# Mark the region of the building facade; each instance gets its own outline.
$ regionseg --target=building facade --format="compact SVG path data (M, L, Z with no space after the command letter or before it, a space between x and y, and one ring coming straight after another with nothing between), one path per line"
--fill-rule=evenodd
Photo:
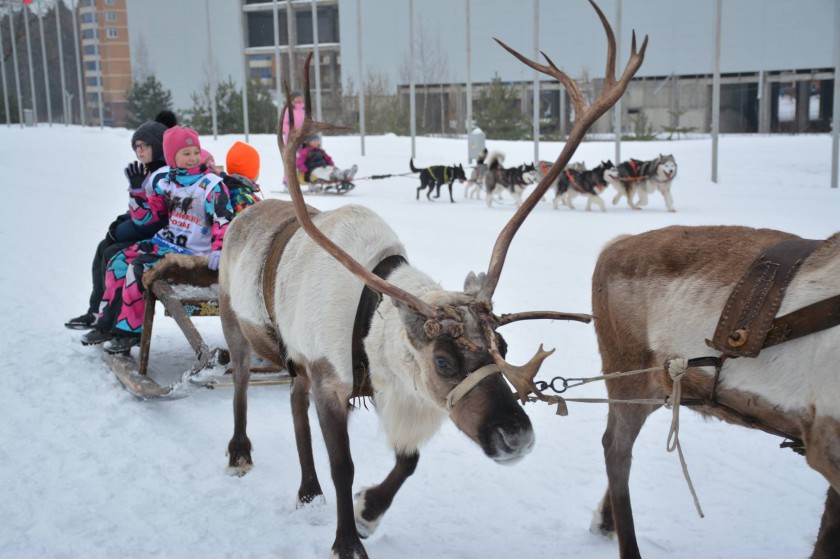
M91 118L91 123L109 125L124 124L126 115L126 93L131 88L132 76L126 7L126 0L80 0L78 16L82 57L82 72L85 89L86 112Z

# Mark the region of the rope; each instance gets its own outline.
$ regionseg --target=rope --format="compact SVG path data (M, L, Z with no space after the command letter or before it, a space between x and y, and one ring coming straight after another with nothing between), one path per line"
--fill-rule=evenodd
M679 413L681 397L681 381L688 367L688 360L683 358L670 359L666 364L669 375L673 381L672 394L666 401L665 407L672 409L672 419L666 444L666 450L670 453L676 449L679 457L682 470L687 483L693 498L695 507L700 517L704 519L704 514L700 505L699 500L689 474L686 462L681 447L679 440Z

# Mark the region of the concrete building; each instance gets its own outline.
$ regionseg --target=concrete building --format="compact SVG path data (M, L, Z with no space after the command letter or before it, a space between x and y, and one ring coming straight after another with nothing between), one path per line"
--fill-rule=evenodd
M191 107L191 96L212 80L231 80L241 87L247 77L260 79L276 92L278 72L298 86L289 70L313 49L312 0L109 0L126 6L131 65L135 80L151 72L172 92L176 109ZM824 131L830 123L834 71L833 44L836 2L832 0L723 0L721 64L722 79L721 132ZM419 95L424 95L430 120L428 129L446 134L465 131L467 66L466 15L470 6L473 97L496 77L519 91L520 108L525 115L532 114L534 73L501 49L491 38L500 38L524 54L533 56L534 1L486 0L417 0L414 4L414 69ZM646 60L622 102L622 129L647 128L677 127L706 131L710 128L715 0L621 0L621 25L616 25L616 0L601 0L600 5L619 36L619 68L627 61L631 30L651 38ZM354 106L356 100L345 98L349 85L374 81L406 99L408 84L409 42L409 0L317 0L318 37L325 118ZM539 47L594 96L602 85L607 43L596 15L586 1L537 1ZM570 113L567 97L557 84L541 76L539 98L544 134L562 134L567 130ZM357 7L361 4L363 77L359 67ZM602 118L593 132L610 132L613 118ZM106 0L86 0L107 11ZM102 72L111 62L103 57Z

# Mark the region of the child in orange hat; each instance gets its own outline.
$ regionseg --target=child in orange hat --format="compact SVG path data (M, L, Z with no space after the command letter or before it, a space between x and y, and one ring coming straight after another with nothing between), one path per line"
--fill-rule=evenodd
M223 180L230 193L231 204L235 213L238 214L246 208L256 203L261 199L257 194L261 194L260 188L256 182L259 176L260 166L260 156L256 149L245 143L236 141L226 155L226 173L222 173Z

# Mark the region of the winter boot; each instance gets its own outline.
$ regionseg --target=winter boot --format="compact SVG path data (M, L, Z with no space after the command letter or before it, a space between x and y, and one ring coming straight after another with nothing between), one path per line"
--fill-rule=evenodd
M102 344L114 338L114 335L104 330L95 327L94 329L85 334L81 339L81 343L86 346Z
M140 345L140 334L123 333L115 337L114 337L103 346L104 351L110 354L119 354L128 353L132 347Z
M94 328L97 317L94 313L88 312L64 323L65 327L69 329L84 330Z
M347 181L351 181L355 175L357 171L358 167L355 163L351 168L344 171L344 174L343 179Z

